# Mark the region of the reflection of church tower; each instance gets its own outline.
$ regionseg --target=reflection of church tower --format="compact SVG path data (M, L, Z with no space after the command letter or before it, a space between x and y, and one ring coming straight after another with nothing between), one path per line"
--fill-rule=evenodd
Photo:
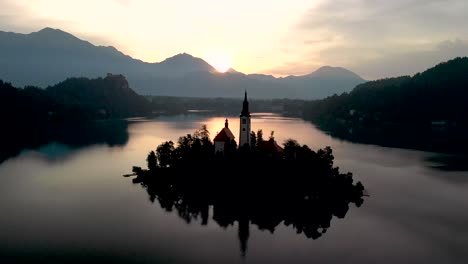
M245 217L240 217L242 218L238 220L238 235L240 243L241 256L244 257L246 256L247 250L248 245L247 244L249 238L249 234L250 224L249 219Z
M242 111L240 115L240 126L239 147L241 147L245 145L246 144L250 146L250 139L251 125L251 121L249 109L249 104L247 100L247 93L245 90L245 96L244 98Z

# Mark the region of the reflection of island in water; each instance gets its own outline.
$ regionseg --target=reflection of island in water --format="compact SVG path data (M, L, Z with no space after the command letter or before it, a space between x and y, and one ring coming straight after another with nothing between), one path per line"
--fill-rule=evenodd
M298 234L302 234L309 238L316 239L322 236L330 226L332 217L344 218L349 208L349 204L353 203L358 207L363 203L364 187L360 182L353 183L352 173L340 174L337 167L333 168L333 157L330 147L316 152L311 151L309 157L296 159L273 159L264 157L260 154L244 153L230 157L221 157L208 161L198 158L196 162L190 160L170 168L156 168L152 170L143 170L135 166L136 177L132 182L141 184L148 192L151 202L158 201L161 207L167 211L176 211L188 224L193 220L201 218L201 225L208 224L210 208L212 208L212 219L223 228L237 224L242 257L247 251L250 225L255 225L261 230L267 230L273 233L281 223L294 229Z
M86 146L97 144L106 144L110 146L123 146L128 142L129 136L127 129L129 123L125 120L105 120L101 121L95 121L81 122L74 124L69 123L65 124L58 124L36 125L32 127L27 125L21 126L8 127L0 132L0 141L2 146L0 149L0 163L11 157L18 155L25 149L36 149L53 142L69 146L76 149Z

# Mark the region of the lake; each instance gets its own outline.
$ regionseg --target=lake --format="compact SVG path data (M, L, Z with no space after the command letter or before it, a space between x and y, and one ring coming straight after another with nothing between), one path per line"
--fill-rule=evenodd
M266 139L273 130L275 138L280 144L290 137L302 144L306 144L314 150L328 146L332 147L336 165L342 173L352 171L355 181L361 181L369 194L360 207L352 205L343 219L333 217L330 227L319 239L310 239L282 223L272 232L258 229L254 224L250 226L246 255L241 254L238 228L235 224L222 229L211 217L206 225L201 225L201 219L184 220L175 210L171 212L162 209L158 202L151 202L145 189L122 175L132 172L132 166L146 167L147 153L165 140L176 141L178 137L193 132L205 123L213 138L224 125L224 117L210 117L194 114L143 119L100 121L87 125L67 128L34 144L18 147L5 156L0 164L0 258L3 263L312 263L468 263L468 172L444 166L449 156L435 153L354 143L333 138L306 121L265 113L253 115L252 130L262 129ZM238 139L239 123L238 117L229 117L231 129Z

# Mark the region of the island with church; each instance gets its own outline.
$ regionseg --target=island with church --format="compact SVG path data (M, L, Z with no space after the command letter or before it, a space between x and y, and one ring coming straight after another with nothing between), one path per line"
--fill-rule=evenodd
M308 238L316 239L322 236L330 226L332 217L344 218L351 203L358 207L363 203L366 192L362 182L354 182L352 172L340 173L339 168L334 166L332 149L328 147L315 151L293 139L286 140L281 147L272 135L267 139L263 139L262 129L256 133L251 130L251 115L249 111L249 104L246 91L240 116L239 145L229 127L229 120L225 120L224 126L217 134L212 141L205 125L193 133L180 137L176 143L169 141L162 143L149 153L146 160L148 169L133 167L135 177L132 183L139 184L145 188L152 202L157 200L162 208L168 211L176 210L179 216L188 222L200 218L202 226L208 224L210 211L212 209L212 219L223 228L237 224L241 255L246 255L250 224L254 224L261 230L274 231L276 227L282 223L293 228L298 234L303 234Z

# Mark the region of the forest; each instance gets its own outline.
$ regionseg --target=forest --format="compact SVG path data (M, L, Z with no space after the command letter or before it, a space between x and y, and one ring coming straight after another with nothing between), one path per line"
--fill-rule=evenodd
M405 76L372 81L359 85L350 92L332 96L325 99L308 102L304 109L304 117L309 120L320 122L339 120L343 122L358 123L365 125L371 125L377 123L390 123L414 126L425 126L433 124L444 124L458 126L467 126L468 108L466 104L468 100L468 57L454 59L440 64L414 76Z
M70 78L62 82L44 89L31 86L27 86L23 88L18 88L14 87L9 83L4 82L0 79L0 109L5 114L5 121L12 125L18 125L23 126L29 124L35 125L42 124L48 121L60 121L60 122L128 117L142 115L147 115L151 112L150 107L150 103L143 97L137 94L130 88L126 79L121 75L108 75L107 77L94 79L82 78Z

